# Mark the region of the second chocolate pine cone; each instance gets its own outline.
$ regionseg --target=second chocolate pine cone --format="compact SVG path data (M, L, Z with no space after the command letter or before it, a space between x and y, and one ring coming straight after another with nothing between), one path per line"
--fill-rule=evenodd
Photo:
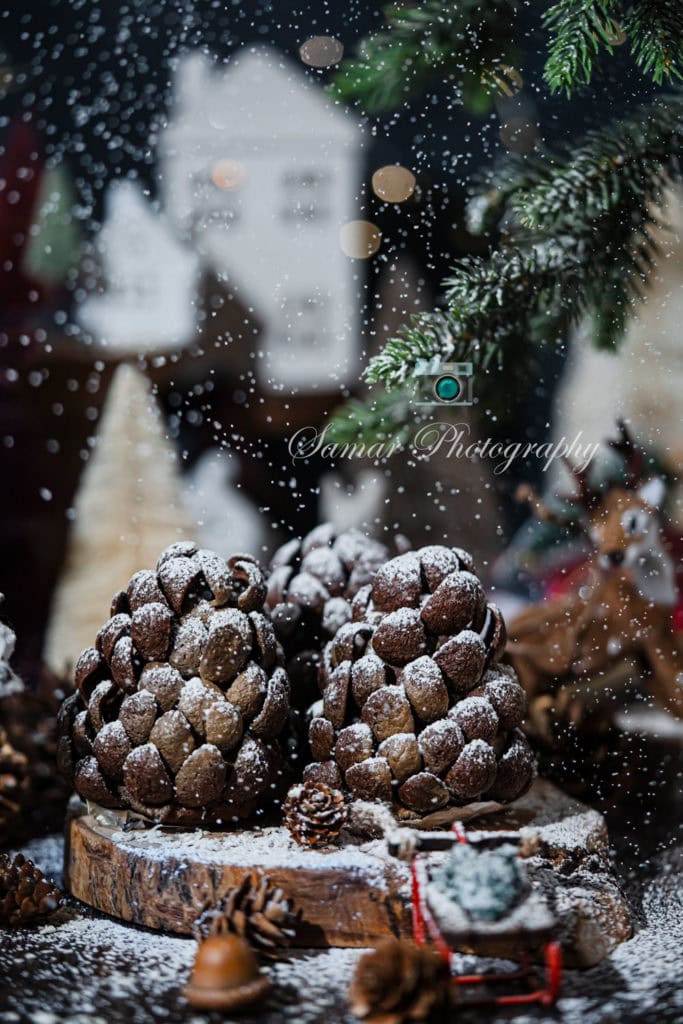
M285 654L285 665L292 688L292 705L303 712L318 695L318 670L321 648L343 624L351 620L351 601L360 589L371 581L376 571L389 557L388 549L381 543L354 529L337 533L331 524L325 523L310 531L305 537L291 539L277 550L270 563L267 600L276 634Z
M314 762L307 767L303 778L346 790L359 799L392 801L401 817L421 817L446 807L482 799L508 802L523 794L533 778L535 758L520 728L526 709L525 694L512 669L499 663L505 647L505 626L498 608L488 602L469 555L460 549L430 546L392 558L377 571L373 582L360 589L353 603L353 621L342 626L325 649L321 671L324 698L310 724L309 739Z

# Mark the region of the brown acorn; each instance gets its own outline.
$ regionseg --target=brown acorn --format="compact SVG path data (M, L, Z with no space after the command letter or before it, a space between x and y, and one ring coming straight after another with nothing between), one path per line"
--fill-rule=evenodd
M190 1005L201 1009L226 1011L243 1009L259 1003L267 997L272 987L270 980L260 971L255 956L248 943L237 935L222 934L211 937L200 943L190 979L184 990L184 995Z

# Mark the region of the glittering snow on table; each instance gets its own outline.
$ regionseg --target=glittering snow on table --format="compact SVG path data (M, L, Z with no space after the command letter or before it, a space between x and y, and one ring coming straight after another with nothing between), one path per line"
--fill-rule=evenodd
M186 1005L180 993L197 950L194 940L166 936L104 918L69 900L53 921L38 928L0 933L0 994L0 1021L4 1024L118 1024L157 1021L190 1023L208 1020ZM678 846L654 858L648 878L633 887L632 899L638 923L635 937L619 946L602 964L588 971L567 971L558 1013L535 1010L515 1013L515 1024L617 1024L656 1024L678 1024L683 1018L683 994L679 981L683 963L680 940L683 935L683 847ZM334 949L317 951L299 951L271 967L276 992L258 1020L263 1024L288 1021L304 1024L350 1024L345 991L362 950ZM62 855L61 838L53 837L30 844L25 852L44 868L59 875ZM483 1020L481 1011L458 1011L458 1022ZM487 1023L499 1019L492 1011L485 1011ZM463 967L474 958L462 957Z

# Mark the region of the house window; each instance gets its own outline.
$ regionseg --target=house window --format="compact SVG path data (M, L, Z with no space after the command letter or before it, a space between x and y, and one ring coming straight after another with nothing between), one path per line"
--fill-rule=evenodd
M325 331L327 311L327 302L321 295L298 295L287 296L283 304L284 321L286 326L288 347L302 353L309 352L319 342Z
M282 179L282 193L281 216L284 221L307 222L324 219L329 216L329 201L330 175L325 171L309 169L304 171L290 171L285 173Z
M192 220L195 227L202 228L218 226L227 227L239 220L241 215L241 204L240 197L237 192L219 189L212 183L205 170L191 172L190 179L190 191L193 208Z

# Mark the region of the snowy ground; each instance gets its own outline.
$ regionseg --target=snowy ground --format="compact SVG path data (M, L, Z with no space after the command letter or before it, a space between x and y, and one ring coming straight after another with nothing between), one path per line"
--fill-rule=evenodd
M197 947L192 939L176 938L117 923L69 901L54 921L39 928L0 933L0 1022L46 1024L141 1024L152 1021L189 1024L208 1021L210 1016L193 1011L180 995ZM656 854L634 877L630 885L636 928L635 936L599 966L585 972L567 971L561 1002L553 1012L537 1009L501 1015L488 1010L454 1012L451 1019L466 1022L514 1018L517 1024L561 1022L565 1024L656 1024L679 1024L683 1019L683 989L679 983L683 967L683 843ZM258 1018L259 1024L291 1021L300 1024L332 1024L351 1021L346 1008L345 991L360 951L331 950L295 953L288 962L277 962L272 971L275 993L266 1012ZM63 843L57 836L32 843L26 851L40 866L59 875Z

